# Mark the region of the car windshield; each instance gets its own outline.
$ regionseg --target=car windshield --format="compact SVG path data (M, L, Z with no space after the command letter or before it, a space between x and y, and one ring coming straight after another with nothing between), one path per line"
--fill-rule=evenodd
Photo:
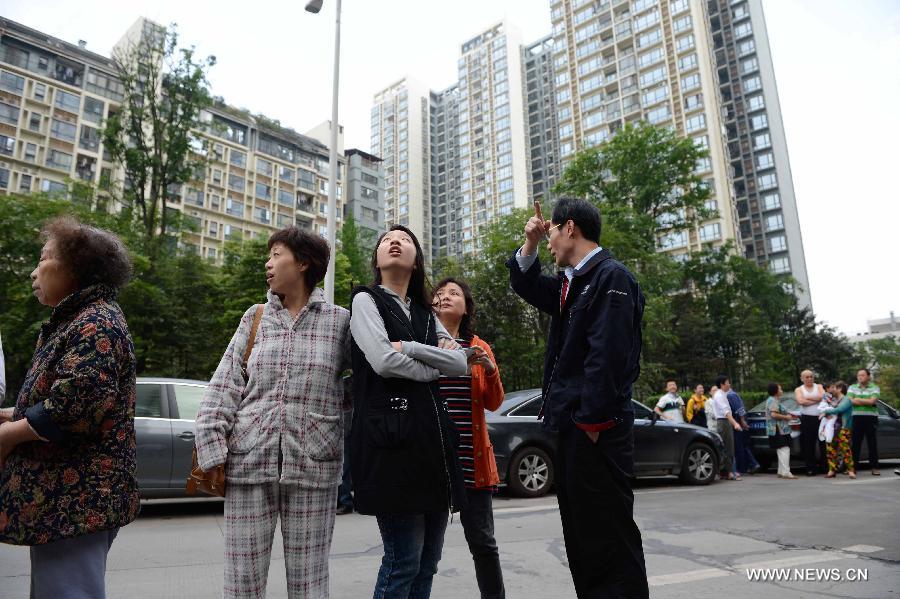
M796 410L798 406L795 399L790 397L782 397L781 402L782 406L788 411ZM752 412L765 412L766 403L767 402L763 401L750 410Z

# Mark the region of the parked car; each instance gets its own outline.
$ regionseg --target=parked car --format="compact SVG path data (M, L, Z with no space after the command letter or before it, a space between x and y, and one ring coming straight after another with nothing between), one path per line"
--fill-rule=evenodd
M185 483L190 471L195 434L195 420L203 394L207 385L207 381L141 377L137 378L137 394L135 416L135 424L137 444L137 478L142 498L177 497L185 496Z
M900 459L900 416L895 409L879 400L878 405L879 420L877 432L879 459ZM775 461L775 451L769 447L765 423L765 401L749 410L746 418L750 429L752 451L763 469L768 469ZM800 419L790 420L792 442L791 447L791 460L799 464L803 462L800 441ZM781 401L786 410L793 413L799 411L799 407L793 397L783 397ZM863 442L860 454L860 461L868 461L867 443Z
M530 497L542 496L550 490L554 481L553 457L556 450L556 436L543 430L541 421L537 419L542 403L541 389L532 389L507 394L504 402L496 412L487 412L486 419L490 438L493 446L501 481L515 495ZM689 424L678 424L658 419L658 414L634 400L635 474L641 476L679 475L687 484L708 484L716 478L724 449L723 442L717 433Z

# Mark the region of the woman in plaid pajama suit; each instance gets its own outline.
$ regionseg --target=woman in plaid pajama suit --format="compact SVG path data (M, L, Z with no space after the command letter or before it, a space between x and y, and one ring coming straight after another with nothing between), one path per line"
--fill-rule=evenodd
M205 394L197 419L197 451L200 468L227 481L225 505L225 598L264 597L275 525L280 515L289 598L328 597L328 558L333 531L337 486L340 480L343 443L342 411L347 409L341 375L350 362L349 311L325 302L322 290L315 287L325 274L330 253L325 240L294 226L275 233L270 239L266 276L270 291L244 376L241 365L256 307L249 308L243 318Z

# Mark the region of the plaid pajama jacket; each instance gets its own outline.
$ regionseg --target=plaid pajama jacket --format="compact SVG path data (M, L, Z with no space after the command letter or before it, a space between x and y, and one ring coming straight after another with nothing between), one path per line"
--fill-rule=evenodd
M340 377L350 365L349 311L325 302L323 290L315 288L307 305L294 320L270 291L248 364L246 385L240 368L256 307L248 308L205 393L196 422L196 442L199 464L205 471L225 463L227 486L225 513L225 597L264 597L273 533L280 514L290 597L328 597L328 557L333 529L337 487L340 481L343 444L343 411L350 408Z

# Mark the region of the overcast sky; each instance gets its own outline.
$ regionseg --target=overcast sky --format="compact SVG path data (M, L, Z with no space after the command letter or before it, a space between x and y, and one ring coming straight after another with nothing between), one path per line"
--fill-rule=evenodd
M900 232L900 196L895 176L900 167L900 3L890 0L763 0L794 179L814 309L818 317L848 333L865 330L867 319L887 317L890 310L900 311L900 269L894 236ZM102 0L5 2L1 15L70 42L85 39L90 50L107 55L118 39L140 15L164 24L177 22L184 42L196 45L201 54L214 54L219 61L210 74L213 94L223 96L228 103L262 113L302 132L330 118L334 19L334 1L328 0L319 16L303 12L304 2L255 1L238 3L204 0L132 0L125 2ZM348 0L343 3L340 121L345 125L345 147L369 148L369 114L373 94L408 74L435 90L454 83L460 44L505 17L519 29L526 43L550 33L549 0L381 0Z

